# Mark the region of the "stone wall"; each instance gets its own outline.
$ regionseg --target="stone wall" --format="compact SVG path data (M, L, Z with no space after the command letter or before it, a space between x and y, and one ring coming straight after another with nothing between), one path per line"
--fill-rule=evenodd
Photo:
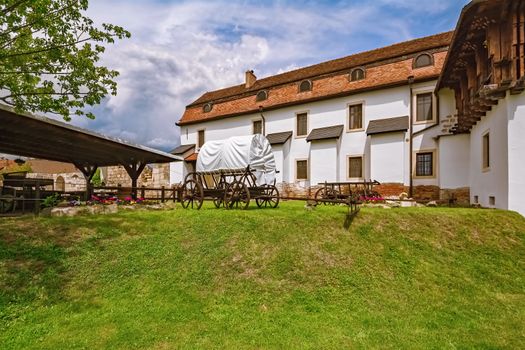
M137 182L139 187L142 186L159 188L163 186L169 187L169 164L152 164L145 167ZM113 166L111 167L106 167L105 174L103 181L106 186L116 186L120 185L126 187L131 187L131 179L123 166Z
M403 184L399 183L381 183L383 184L374 186L374 190L381 194L382 197L387 198L398 199L402 193L408 193L408 186L404 186Z
M427 186L419 185L413 187L413 199L420 201L449 201L451 199L460 204L470 204L470 192L469 188L449 189L441 189L437 186ZM294 183L282 183L277 185L281 196L288 197L314 197L316 192L321 186L304 187ZM409 187L399 183L384 183L380 185L374 186L374 191L376 191L383 197L387 199L399 199L402 193L409 194ZM347 191L348 186L343 186L341 193Z
M443 200L449 201L450 200L454 200L459 204L469 204L470 202L470 188L466 187L465 188L451 189L442 189L440 192L440 199Z
M58 191L73 192L81 192L86 191L86 182L84 177L81 172L76 172L72 173L45 174L41 173L27 173L26 176L27 178L54 179L54 190Z

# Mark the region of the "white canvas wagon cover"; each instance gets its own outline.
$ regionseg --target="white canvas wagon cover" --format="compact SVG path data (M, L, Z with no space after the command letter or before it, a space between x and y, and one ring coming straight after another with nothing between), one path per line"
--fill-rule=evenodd
M271 146L266 137L260 134L255 135L234 137L218 141L208 141L202 146L198 154L196 168L197 172L213 172L233 170L244 170L249 166L256 178L258 185L273 184L275 177L276 170L275 161Z

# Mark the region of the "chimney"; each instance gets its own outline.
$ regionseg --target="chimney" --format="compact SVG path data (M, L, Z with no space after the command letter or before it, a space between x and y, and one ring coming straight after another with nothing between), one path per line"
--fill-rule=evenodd
M247 89L252 87L255 83L257 78L256 77L253 70L247 70L245 74L245 86Z

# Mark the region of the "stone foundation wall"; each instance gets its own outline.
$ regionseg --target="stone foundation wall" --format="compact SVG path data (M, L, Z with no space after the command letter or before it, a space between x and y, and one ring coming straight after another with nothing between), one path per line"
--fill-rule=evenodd
M382 197L387 198L393 198L398 199L402 193L408 193L409 187L399 183L381 183L383 184L374 186L374 190L381 194Z
M448 201L452 199L453 200L454 200L459 204L469 204L470 202L470 188L466 187L465 188L451 189L442 189L440 192L440 199Z
M442 189L437 186L429 186L419 185L413 187L413 199L421 201L448 201L453 198L458 204L470 204L470 191L468 187L456 189ZM304 187L297 183L282 183L277 185L281 196L288 197L314 197L316 192L321 186ZM409 187L399 183L384 183L380 185L374 186L374 190L381 194L381 196L387 199L399 199L401 194L409 192ZM347 186L343 186L341 193L347 191Z
M158 188L164 186L169 188L169 164L153 164L145 167L138 180L138 186L153 187ZM123 166L119 166L106 167L107 174L103 180L106 186L116 186L120 185L124 187L131 187L131 179Z

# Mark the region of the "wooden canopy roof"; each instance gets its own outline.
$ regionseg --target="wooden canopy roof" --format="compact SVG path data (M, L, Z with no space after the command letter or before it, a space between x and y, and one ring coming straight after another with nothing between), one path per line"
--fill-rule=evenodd
M104 166L158 163L164 163L183 160L179 157L171 154L103 135L48 118L29 114L16 113L12 108L0 105L0 153L4 153L28 157L45 159L74 164L78 167L95 166Z

